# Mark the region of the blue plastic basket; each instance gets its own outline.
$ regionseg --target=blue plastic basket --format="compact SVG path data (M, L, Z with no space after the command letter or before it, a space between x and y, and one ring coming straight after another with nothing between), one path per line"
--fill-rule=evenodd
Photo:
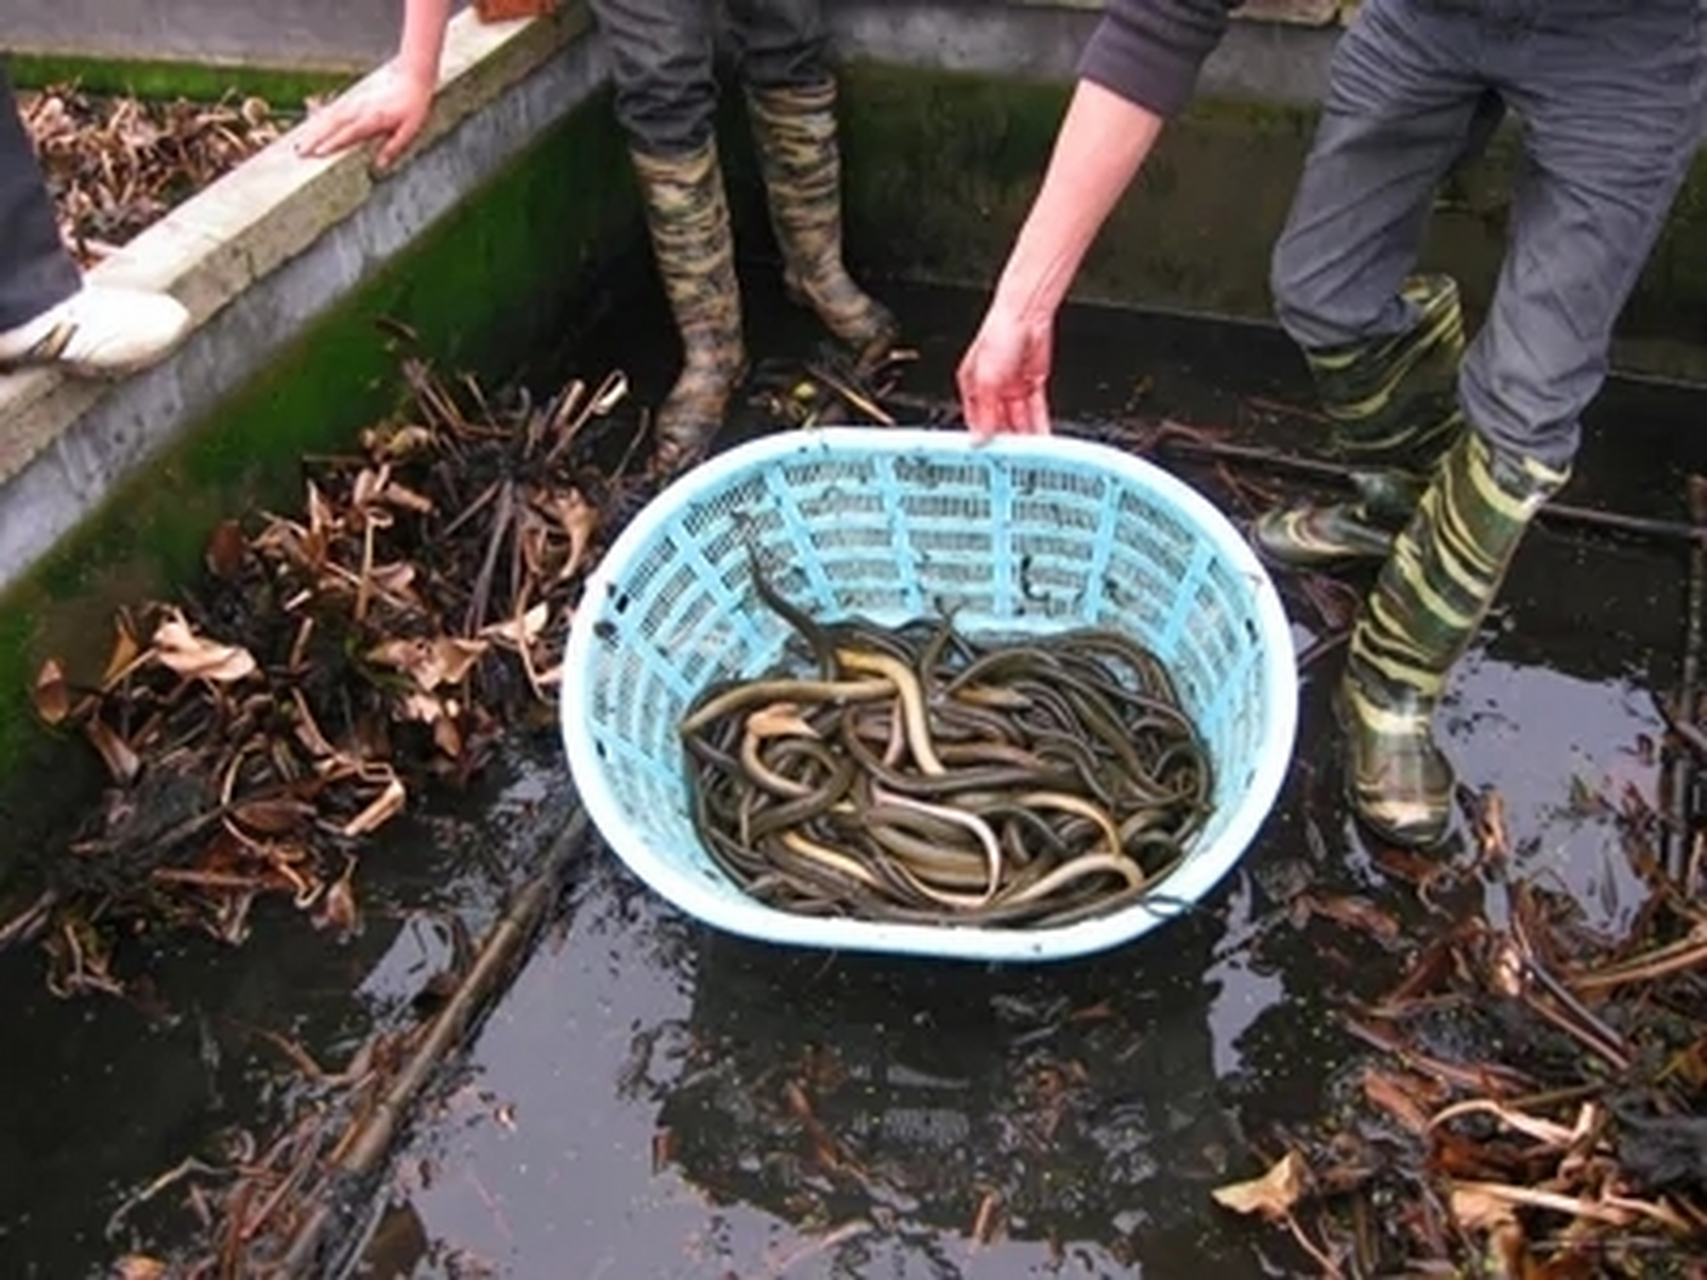
M732 933L781 944L995 961L1057 959L1099 951L1140 936L1208 893L1247 849L1276 799L1294 741L1298 689L1290 632L1273 583L1237 531L1207 500L1169 473L1111 448L1068 438L1007 436L979 447L962 431L838 428L774 434L723 453L666 489L620 534L592 575L571 626L561 689L561 728L574 779L590 817L613 849L644 882L685 913ZM888 624L949 610L965 633L1042 633L1085 624L1121 628L1152 649L1174 675L1181 698L1205 737L1214 768L1214 814L1153 900L1053 930L892 924L799 916L755 901L722 872L693 832L679 723L694 698L714 680L757 675L778 660L790 633L750 586L749 543L782 593L819 618L859 614Z

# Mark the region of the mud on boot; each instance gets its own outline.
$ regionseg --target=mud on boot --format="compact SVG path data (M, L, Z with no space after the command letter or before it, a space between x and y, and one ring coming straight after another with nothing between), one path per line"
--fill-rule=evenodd
M731 398L746 371L740 294L727 201L715 141L683 156L661 157L634 151L631 156L641 188L654 255L683 346L684 367L655 416L653 470L664 480L689 468L704 456L722 425Z
M785 284L792 299L812 308L829 330L855 354L860 370L871 370L890 353L899 335L899 325L889 309L866 293L852 278L844 265L839 148L835 114L836 82L830 78L817 85L794 88L746 88L746 96L773 228L783 257Z
M1486 616L1527 527L1543 503L1565 483L1568 473L1498 451L1468 430L1449 447L1410 522L1396 539L1393 551L1354 624L1346 668L1334 701L1346 745L1346 794L1360 820L1375 833L1399 845L1427 849L1439 845L1449 832L1454 772L1433 739L1431 723L1448 676Z
M1349 501L1297 504L1259 516L1251 529L1251 542L1266 561L1286 567L1315 568L1386 557L1427 486L1436 458L1464 428L1456 397L1457 372L1466 341L1457 285L1450 277L1431 275L1409 279L1400 294L1416 308L1416 322L1405 332L1371 341L1305 352L1321 405L1331 424L1328 452L1354 467L1350 479L1358 495Z

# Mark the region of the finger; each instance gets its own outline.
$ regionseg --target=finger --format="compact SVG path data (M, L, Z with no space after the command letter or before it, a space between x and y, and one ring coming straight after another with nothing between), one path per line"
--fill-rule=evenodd
M384 126L366 116L353 115L336 121L329 129L326 135L309 154L317 158L337 154L361 142L379 131Z
M964 414L968 428L975 440L979 442L987 441L1001 429L1002 422L999 403L986 395L978 388L974 388L971 394L964 402Z
M426 112L411 114L402 119L392 131L389 138L381 150L378 162L380 169L389 168L418 138L426 123Z
M348 127L348 121L340 116L323 118L310 137L298 146L298 152L308 158L321 158L333 153L337 149L334 145L334 139L339 137Z
M1032 434L1047 435L1053 433L1045 388L1039 386L1026 398L1024 414L1029 430Z
M398 129L391 132L379 149L373 167L382 172L389 170L407 146L409 140L404 130Z
M987 420L978 377L975 368L975 356L969 351L956 370L956 385L960 402L961 415L967 428L976 439L982 439L986 433Z
M975 395L963 400L962 410L967 429L975 441L982 441L988 438L992 430L992 421L986 404Z
M295 146L297 154L305 156L312 155L321 142L329 127L327 115L321 114L307 120L298 130Z
M1008 433L1029 435L1034 433L1028 417L1028 402L1024 397L1016 398L1010 394L1004 397L1002 404L1004 428Z

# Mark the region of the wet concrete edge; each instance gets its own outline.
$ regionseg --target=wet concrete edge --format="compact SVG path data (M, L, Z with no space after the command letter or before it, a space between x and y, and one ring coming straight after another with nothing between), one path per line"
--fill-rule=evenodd
M93 282L165 289L189 307L196 325L185 345L151 371L113 382L93 382L42 369L0 383L0 591L16 583L126 479L258 373L319 316L334 307L422 232L603 86L606 76L600 46L585 38L589 23L583 6L575 5L549 20L486 26L467 13L454 20L432 117L413 153L389 176L376 181L361 150L321 162L297 158L289 134L178 208L90 273Z

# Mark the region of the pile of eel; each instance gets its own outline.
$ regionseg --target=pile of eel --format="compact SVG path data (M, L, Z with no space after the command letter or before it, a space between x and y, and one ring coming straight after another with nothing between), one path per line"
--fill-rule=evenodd
M797 633L776 668L756 678L716 683L694 701L681 722L696 831L709 852L744 891L770 906L798 913L901 923L1050 928L1098 916L1150 895L1178 865L1211 810L1210 757L1160 660L1132 638L1111 629L1080 627L1051 635L1000 640L962 635L947 617L922 617L890 629L863 619L815 620L766 581L754 557L752 571L758 596Z

